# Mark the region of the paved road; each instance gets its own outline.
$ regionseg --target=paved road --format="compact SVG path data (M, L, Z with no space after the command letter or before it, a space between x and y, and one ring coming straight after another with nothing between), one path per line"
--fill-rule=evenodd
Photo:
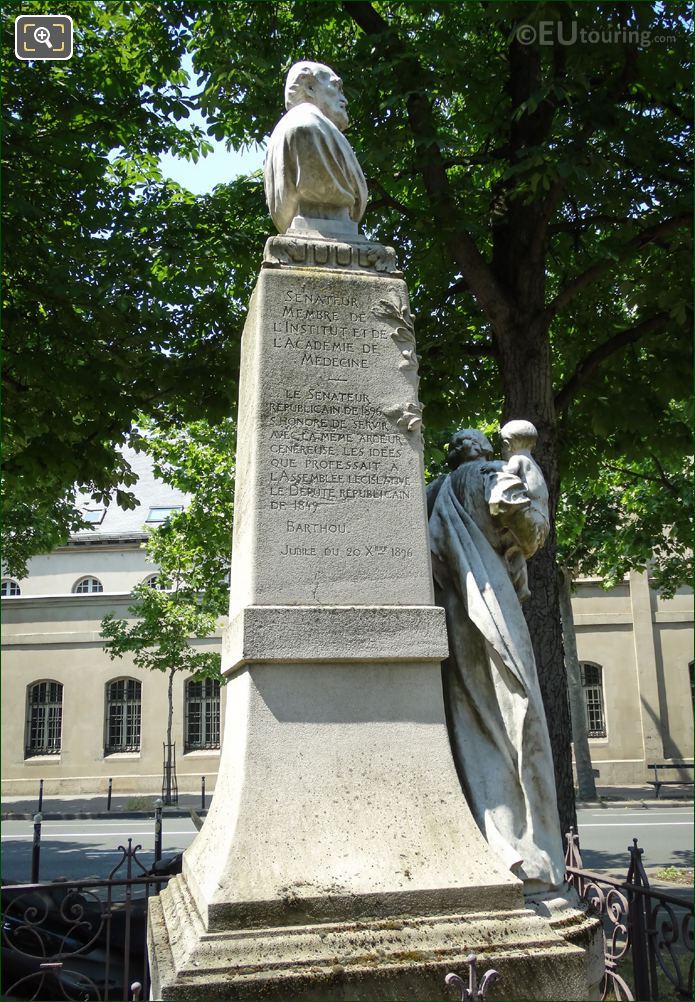
M649 869L670 866L693 866L693 804L682 807L670 807L650 806L646 808L612 806L605 808L591 808L578 812L578 824L583 865L588 869L623 873L627 871L628 847L636 836L643 851L643 864Z
M668 865L693 866L693 806L682 807L663 807L633 808L614 806L582 810L579 814L579 828L583 860L585 868L625 873L627 869L627 847L635 836L644 850L644 864L649 868L660 868ZM124 820L113 818L105 820L45 821L42 830L40 878L49 880L62 876L70 878L93 876L104 879L122 856L117 845L126 845L129 837L142 845L140 856L145 866L151 865L153 857L154 823L152 819ZM33 827L30 821L9 821L4 823L2 835L2 875L5 880L29 881ZM163 856L171 855L187 847L195 836L195 828L188 818L165 818L163 826Z
M127 839L132 838L134 846L141 845L143 849L136 854L146 868L151 866L154 860L154 818L120 820L115 818L106 820L87 820L43 821L41 836L40 880L50 880L60 877L105 879L123 856L117 846L129 844ZM25 881L30 880L33 825L29 820L4 822L2 828L2 876L4 880ZM163 857L172 855L189 846L197 831L189 818L165 818L163 824ZM125 877L124 871L117 874L121 878Z

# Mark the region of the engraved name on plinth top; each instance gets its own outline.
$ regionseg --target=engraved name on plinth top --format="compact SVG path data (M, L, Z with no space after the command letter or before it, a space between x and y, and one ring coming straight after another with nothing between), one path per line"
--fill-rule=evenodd
M364 178L346 142L342 163L351 164L354 192L349 209L342 201L349 175L341 175L333 202L321 202L322 217L304 216L312 225L290 232L269 240L262 269L243 335L238 431L237 481L230 614L251 606L433 606L422 454L421 407L418 401L418 360L406 285L396 270L394 250L358 237L311 231L315 226L345 224L342 213L361 218L365 199ZM326 66L308 64L318 70L313 93L322 100L315 141L301 127L302 142L292 147L281 121L270 145L268 161L290 150L298 154L299 196L291 185L279 218L287 220L297 204L306 211L305 192L318 191L327 199L325 157L317 169L319 182L312 184L313 158L301 160L303 149L331 151L325 136L325 110L333 108L339 124L347 121L339 79ZM275 193L275 171L266 167L266 188ZM288 77L288 91L296 72L295 66Z

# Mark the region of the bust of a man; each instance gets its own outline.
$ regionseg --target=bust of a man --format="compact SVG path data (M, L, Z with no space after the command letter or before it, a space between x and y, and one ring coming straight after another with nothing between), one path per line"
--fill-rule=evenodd
M272 219L281 234L291 228L293 232L313 231L330 236L357 237L357 225L364 213L367 196L366 181L351 146L342 133L348 124L347 103L342 90L342 81L329 67L319 63L303 61L293 65L288 74L285 90L286 113L280 120L271 135L265 165L265 192Z

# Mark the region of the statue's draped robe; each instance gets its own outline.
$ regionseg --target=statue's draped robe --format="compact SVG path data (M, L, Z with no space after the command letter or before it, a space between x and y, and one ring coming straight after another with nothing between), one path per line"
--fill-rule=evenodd
M556 802L552 755L530 635L502 555L498 552L500 524L523 531L523 518L533 516L521 481L511 482L508 473L501 491L500 464L477 460L461 464L439 487L429 521L436 597L446 610L450 655L445 665L445 695L453 752L466 799L486 839L514 873L524 880L526 893L540 892L563 885L564 865ZM491 496L502 502L499 515L493 520L488 506Z
M349 217L358 223L364 214L367 198L367 188L362 170L348 141L337 127L314 104L303 102L289 110L277 124L269 141L265 166L265 192L271 216L280 233L285 232L301 209L308 215L312 214L311 206L316 206L315 215L323 215L327 208L335 210L347 209Z

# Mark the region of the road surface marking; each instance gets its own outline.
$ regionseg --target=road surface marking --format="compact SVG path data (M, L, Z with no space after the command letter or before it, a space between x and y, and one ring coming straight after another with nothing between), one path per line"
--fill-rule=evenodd
M109 831L105 832L85 832L83 831L78 833L54 832L48 835L44 832L42 834L42 839L51 838L74 838L78 837L86 839L90 839L106 835L127 838L153 837L152 828L146 832L121 834ZM28 841L32 837L31 833L26 833L17 835L2 835L2 841L23 839ZM166 838L176 835L188 835L195 834L195 830L173 831L164 828L164 834Z
M691 811L684 809L669 811L659 811L659 816L662 817L674 816L678 817L682 816L686 813L692 813ZM627 817L645 817L645 810L637 812L624 812L615 811L614 813L616 817L624 818ZM607 817L606 812L590 812L588 816L595 817ZM584 812L577 812L580 815Z
M665 827L676 826L688 826L692 827L693 821L680 821L658 822L618 822L599 824L601 823L579 823L579 829L593 827L630 827L634 829L651 826Z

